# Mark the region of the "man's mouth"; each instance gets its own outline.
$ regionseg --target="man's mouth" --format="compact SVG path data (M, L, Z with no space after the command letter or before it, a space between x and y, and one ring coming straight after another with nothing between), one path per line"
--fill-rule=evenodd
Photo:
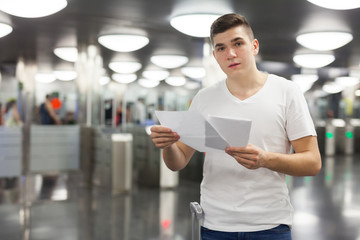
M234 63L232 64L231 64L227 67L231 68L235 67L241 64L237 63Z

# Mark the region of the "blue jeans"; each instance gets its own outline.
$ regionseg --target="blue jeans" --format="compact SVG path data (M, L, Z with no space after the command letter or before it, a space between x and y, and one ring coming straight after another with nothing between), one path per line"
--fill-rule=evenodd
M291 232L289 226L285 225L282 224L274 228L267 230L252 232L228 232L216 231L208 229L204 227L201 227L201 232L202 240L291 240Z

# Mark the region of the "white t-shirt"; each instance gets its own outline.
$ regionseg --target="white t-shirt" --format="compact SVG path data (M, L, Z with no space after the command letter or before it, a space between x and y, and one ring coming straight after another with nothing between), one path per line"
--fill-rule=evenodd
M238 163L230 156L224 152L206 152L203 173L203 179L201 185L201 202L205 215L203 226L212 230L235 232L258 231L272 228L280 224L292 225L293 211L286 183L286 175L263 168L249 170ZM242 101L232 95L226 86L226 82L222 81L200 91L193 99L190 110L196 110L202 113L205 118L209 115L221 116L232 118L244 118L252 120L249 142L267 151L281 153L290 153L291 147L290 141L311 135L316 136L314 126L304 96L296 84L283 78L270 74L262 88L254 95Z

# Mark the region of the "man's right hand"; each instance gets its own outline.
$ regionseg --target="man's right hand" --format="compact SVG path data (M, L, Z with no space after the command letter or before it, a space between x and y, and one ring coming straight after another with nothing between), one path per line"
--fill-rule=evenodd
M174 132L169 128L162 126L156 125L152 127L151 128L151 132L150 136L152 139L152 140L156 147L163 149L172 145L173 143L177 142L180 138L180 136L175 132Z

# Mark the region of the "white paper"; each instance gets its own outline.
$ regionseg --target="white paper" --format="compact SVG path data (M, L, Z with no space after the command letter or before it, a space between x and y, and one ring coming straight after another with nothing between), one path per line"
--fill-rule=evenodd
M248 142L251 125L251 121L241 119L239 120L213 116L209 116L208 120L200 113L197 111L154 111L161 125L168 127L173 131L178 133L180 137L180 141L201 152L217 151L221 150L222 152L228 146L245 146Z
M208 120L212 126L216 129L220 136L224 139L229 143L229 146L240 147L246 146L248 143L252 121L247 119L236 119L228 118L213 116L209 115Z

